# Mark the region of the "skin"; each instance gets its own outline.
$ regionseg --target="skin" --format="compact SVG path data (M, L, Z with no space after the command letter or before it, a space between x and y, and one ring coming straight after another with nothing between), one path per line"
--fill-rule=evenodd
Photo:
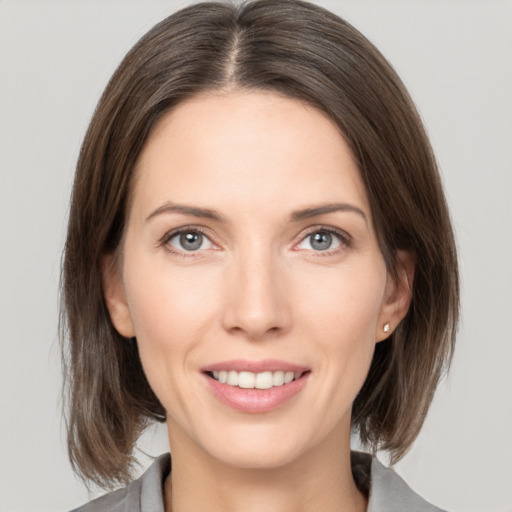
M370 206L353 157L338 129L324 114L296 100L265 92L224 91L200 95L174 108L153 130L138 160L119 266L110 266L111 256L104 257L104 292L113 323L124 337L136 336L148 381L168 413L168 430L173 462L172 474L165 483L166 510L325 511L365 511L367 499L358 492L349 469L351 406L367 375L376 343L389 336L408 310L410 295L408 286L389 279L373 227ZM234 358L252 361L276 359L307 367L308 374L301 392L273 411L255 414L236 410L220 402L211 391L201 367ZM203 245L197 250L185 251L175 230L204 231ZM312 245L311 234L333 230L331 247L323 251ZM297 212L332 204L344 204L344 209L297 218ZM220 219L169 209L176 205L212 210ZM405 252L400 257L412 280L412 262ZM386 334L382 328L388 321L392 329Z

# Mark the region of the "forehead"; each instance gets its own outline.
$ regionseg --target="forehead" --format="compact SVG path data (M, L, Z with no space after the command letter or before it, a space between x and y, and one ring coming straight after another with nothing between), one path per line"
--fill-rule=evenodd
M162 118L152 131L139 157L133 186L134 202L152 203L172 199L178 201L215 202L230 197L232 204L244 206L263 199L268 203L282 199L284 193L289 200L299 202L336 202L349 200L367 208L366 194L353 155L338 128L324 113L300 101L269 92L206 92L180 104Z

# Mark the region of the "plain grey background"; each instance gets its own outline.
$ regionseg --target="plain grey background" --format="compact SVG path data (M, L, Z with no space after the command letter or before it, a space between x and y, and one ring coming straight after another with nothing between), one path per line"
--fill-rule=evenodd
M419 439L396 469L418 493L449 511L512 512L512 236L512 65L512 2L506 0L327 0L317 1L350 21L374 42L395 67L410 90L428 128L441 168L458 240L463 288L462 321L455 360L450 376L441 386ZM84 487L73 477L66 455L59 400L60 380L57 301L59 270L73 170L84 132L103 87L124 54L151 25L189 2L153 0L0 0L0 346L0 508L1 512L66 511L89 499ZM144 437L143 449L154 456L166 449L165 432L157 429Z

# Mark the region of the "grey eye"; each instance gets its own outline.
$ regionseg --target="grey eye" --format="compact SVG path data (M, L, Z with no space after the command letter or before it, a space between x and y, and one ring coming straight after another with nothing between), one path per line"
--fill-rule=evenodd
M332 234L327 232L318 232L310 235L310 243L311 247L315 250L320 251L326 250L330 248L332 244L333 238Z
M193 251L198 249L201 247L203 240L203 234L195 232L193 233L185 233L181 234L179 240L182 248L188 251Z
M168 243L174 248L178 250L190 252L211 248L213 244L204 234L198 231L183 231L185 232L178 233L171 237Z
M297 248L318 252L336 249L342 246L345 242L342 236L327 230L319 230L306 235Z

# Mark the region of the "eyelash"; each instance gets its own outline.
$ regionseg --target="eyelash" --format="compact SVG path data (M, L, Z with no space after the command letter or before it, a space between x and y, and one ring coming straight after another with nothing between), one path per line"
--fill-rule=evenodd
M315 226L308 229L305 234L301 234L300 239L295 245L296 246L312 235L318 233L327 233L338 238L340 242L340 246L333 249L327 249L323 251L312 251L315 257L324 257L333 255L351 247L352 241L351 237L344 231L328 226L321 226Z
M180 251L176 250L169 245L169 242L175 237L183 234L190 233L198 233L206 238L214 245L215 245L211 240L206 231L196 226L186 226L167 232L160 240L158 246L163 248L169 253L181 257L186 258L193 257L197 257L201 251Z
M332 255L351 247L351 238L346 232L334 228L330 226L315 226L308 229L306 233L300 235L300 239L294 245L294 247L306 240L310 236L316 233L327 233L338 238L340 242L340 246L332 250L328 249L324 251L311 251L317 257L323 257ZM198 233L205 237L214 245L215 245L205 230L196 226L184 226L166 233L160 240L158 246L163 248L170 253L184 258L193 257L197 257L201 251L179 251L172 248L168 243L175 237L187 233ZM297 251L301 249L294 249Z

